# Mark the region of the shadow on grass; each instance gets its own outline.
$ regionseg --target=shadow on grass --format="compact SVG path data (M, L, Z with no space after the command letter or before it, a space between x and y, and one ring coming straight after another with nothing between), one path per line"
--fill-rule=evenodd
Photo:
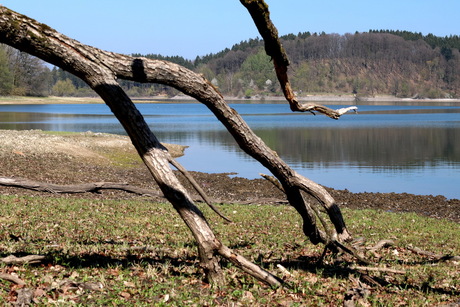
M119 267L126 269L132 268L134 266L144 266L151 265L156 267L161 266L167 269L169 276L196 276L201 274L196 270L184 270L184 268L192 268L194 269L198 267L198 261L196 257L184 257L186 258L166 256L166 255L151 257L141 257L138 255L132 254L128 254L124 257L114 257L98 253L89 253L76 256L72 255L66 255L53 253L53 255L46 255L49 260L49 263L53 265L60 265L69 269L81 269L92 268L105 269Z
M61 250L57 250L44 254L47 258L38 265L59 265L71 270L75 269L96 268L105 269L119 267L127 269L137 266L143 266L150 265L167 267L169 276L196 277L202 276L199 270L199 260L194 249L195 245L190 243L182 248L182 253L178 252L178 248L152 247L144 246L136 248L132 246L113 252L110 247L104 248L103 245L126 245L126 243L113 241L85 241L78 244L85 245L101 245L101 249L106 251L87 253L87 252L76 255L66 253ZM378 287L384 291L409 290L420 291L425 293L442 294L460 297L460 291L456 290L433 287L430 280L422 280L418 283L409 283L404 277L399 281L395 279L390 283L383 277L367 274L362 271L350 268L355 262L343 260L328 264L323 262L319 263L319 256L301 256L284 261L259 259L255 262L268 271L272 269L274 264L280 264L284 267L291 270L300 270L314 274L324 278L330 278L348 280L352 277L357 278L362 282L372 287ZM421 262L403 263L408 266L429 264L429 261L419 261ZM13 253L17 257L23 257L31 254L23 253ZM221 265L225 267L227 261L223 260Z
M442 294L453 296L460 296L460 291L456 290L450 290L442 288L432 287L429 280L422 281L418 284L409 283L405 281L405 277L401 282L389 282L383 278L376 276L371 276L362 271L350 268L355 263L344 261L337 262L330 264L318 263L319 257L315 256L302 256L288 261L276 262L288 269L299 270L316 274L324 278L336 278L345 280L349 280L352 277L358 277L360 281L372 287L377 287L391 291L390 287L405 290L411 290L420 291L425 293ZM412 265L426 264L430 262L415 262ZM262 264L266 267L270 264L269 263Z
M114 241L82 241L77 243L81 245L92 245L97 246L100 251L94 252L68 253L62 250L58 249L45 253L39 253L46 258L39 263L29 263L28 266L52 266L59 265L69 270L95 268L100 269L120 268L127 269L137 266L145 266L150 265L167 269L169 275L174 276L184 275L193 276L201 275L198 269L199 265L199 259L195 254L192 246L183 246L182 251L178 252L179 248L160 247L148 246L130 246L114 251L111 246L119 246L126 245L126 243ZM0 255L0 258L6 257L12 255L19 258L35 254L24 252L18 252L5 255Z

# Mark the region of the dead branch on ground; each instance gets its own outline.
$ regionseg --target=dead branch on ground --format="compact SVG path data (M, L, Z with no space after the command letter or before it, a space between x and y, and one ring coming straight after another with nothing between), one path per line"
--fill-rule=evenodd
M0 273L0 279L2 279L8 281L9 281L18 285L25 285L26 283L18 277L14 275L5 273Z
M460 261L460 256L446 255L433 253L428 251L421 250L420 248L416 247L407 247L407 249L417 254L425 256L432 258L432 261L437 261L435 262L442 261Z
M139 195L142 196L165 198L162 194L156 191L133 186L127 183L104 182L100 182L65 185L60 185L35 181L23 178L11 177L6 177L2 176L0 179L0 186L22 188L35 191L59 194L95 193L99 193L103 190L116 190ZM193 185L198 192L201 191L200 196L211 209L222 218L228 222L232 221L226 217L219 211L217 207L213 205L212 201L205 193L194 179L186 170L186 174L182 172Z
M13 255L8 256L3 258L0 258L0 262L8 265L27 264L34 264L42 262L46 257L42 255L30 255L21 257L17 257Z

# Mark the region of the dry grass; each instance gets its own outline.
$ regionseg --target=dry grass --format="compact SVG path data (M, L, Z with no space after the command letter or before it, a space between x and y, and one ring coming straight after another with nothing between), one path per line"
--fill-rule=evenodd
M45 97L35 97L13 96L0 96L0 105L3 104L86 104L99 103L103 103L102 99L98 97L57 97L53 96Z

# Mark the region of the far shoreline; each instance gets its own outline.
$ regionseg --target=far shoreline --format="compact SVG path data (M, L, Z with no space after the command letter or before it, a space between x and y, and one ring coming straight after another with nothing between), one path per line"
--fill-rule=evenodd
M336 105L353 105L376 104L380 105L409 104L407 105L415 104L430 105L437 104L445 106L460 106L460 99L441 98L433 99L403 98L387 95L376 96L372 97L357 97L350 94L338 95L329 94L319 95L308 95L296 97L299 102L314 102L322 104L332 103ZM59 97L55 96L41 97L9 96L0 96L0 105L25 104L32 104L36 105L45 104L104 104L103 100L98 97ZM132 97L133 103L199 103L193 98L182 94L172 97L162 96L140 97ZM254 104L273 103L287 103L284 97L280 96L265 96L261 97L257 96L249 98L231 97L226 96L226 101L230 103L250 103Z

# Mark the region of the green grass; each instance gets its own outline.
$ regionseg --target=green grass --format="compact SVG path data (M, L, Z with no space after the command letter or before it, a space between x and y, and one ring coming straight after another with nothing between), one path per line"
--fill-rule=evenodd
M293 305L341 305L346 292L359 286L358 278L365 284L364 274L346 268L354 262L346 255L336 259L329 254L321 266L315 263L322 251L322 246L314 246L302 235L300 218L290 206L273 206L223 205L219 209L233 220L234 224L226 224L205 207L202 207L212 227L224 243L287 281L293 288L273 289L255 280L228 263L223 263L228 286L216 289L203 282L203 275L198 266L196 246L191 235L170 204L152 203L146 199L131 201L117 201L39 196L0 196L0 258L9 255L43 254L47 256L46 263L35 265L0 265L0 272L14 274L26 282L26 287L35 289L37 306L59 305L92 306L114 305L133 306L236 305ZM368 241L365 245L373 245L381 239L393 239L397 245L368 256L381 260L379 266L405 270L407 274L373 273L368 274L383 285L367 284L369 294L361 303L373 306L430 306L447 302L455 302L460 294L460 263L451 261L432 263L426 257L414 254L405 248L410 245L436 253L460 255L460 224L408 214L392 213L370 210L343 210L349 228L355 236L364 236ZM14 300L19 286L0 279L0 306ZM279 263L286 268L290 275L283 274L277 266Z

